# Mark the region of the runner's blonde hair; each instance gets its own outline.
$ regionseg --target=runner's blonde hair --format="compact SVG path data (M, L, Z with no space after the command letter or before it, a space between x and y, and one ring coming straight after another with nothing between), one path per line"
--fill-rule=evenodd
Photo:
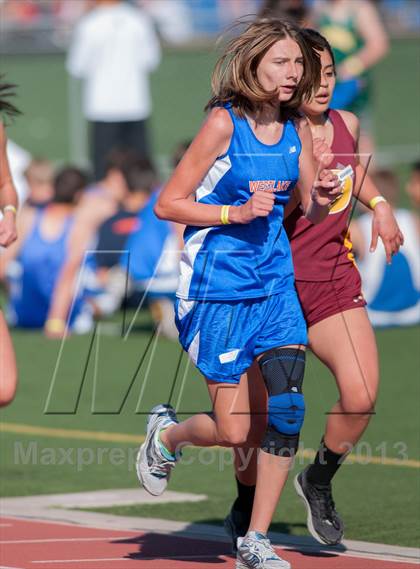
M229 103L233 106L239 116L243 117L248 112L260 112L264 105L272 101L277 96L277 91L266 91L259 82L256 73L259 64L267 51L278 41L289 37L299 45L302 53L304 70L303 75L291 100L281 104L281 113L283 118L300 116L298 110L304 99L311 97L314 87L319 83L320 71L319 56L311 47L305 38L300 28L291 22L275 19L261 19L253 22L247 26L243 33L229 41L222 55L217 62L212 75L212 86L213 96L206 105L206 110Z

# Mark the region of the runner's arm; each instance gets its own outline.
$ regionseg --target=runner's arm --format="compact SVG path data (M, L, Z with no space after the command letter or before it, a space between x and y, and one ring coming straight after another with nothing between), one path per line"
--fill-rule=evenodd
M63 266L55 286L48 316L45 325L45 332L48 337L62 337L65 331L65 326L74 297L77 292L77 283L80 272L83 267L83 260L91 242L94 234L94 226L84 223L77 223L77 219L70 236L68 246L68 258ZM61 323L61 330L59 326L49 327L50 322Z
M18 205L17 193L12 180L7 154L7 135L3 124L0 119L0 206L2 211L5 206L13 206L15 211L9 210L3 212L3 218L0 222L0 246L7 247L15 241L17 237L16 224L16 212Z
M191 196L219 156L227 152L233 132L233 124L227 110L222 108L214 108L211 112L160 194L154 210L157 217L184 224L204 227L222 225L221 215L223 206L204 204L192 200ZM246 203L239 206L224 204L230 206L228 213L228 223L247 223L260 216L268 216L274 205L274 193L260 191L253 194Z
M360 127L359 120L354 114L347 111L339 111L347 127L353 136L356 142L356 161L355 184L354 195L363 205L373 211L372 226L372 235L370 247L371 252L376 250L378 239L380 237L384 246L388 263L391 263L392 255L396 254L404 242L404 238L396 220L391 205L387 202L380 202L376 204L372 210L370 203L372 199L382 195L374 183L372 179L366 172L367 167L362 164L360 160L361 156L359 150Z
M212 110L160 194L155 209L157 217L186 225L203 226L221 225L221 206L202 204L192 200L191 196L216 160L218 156L226 152L233 132L233 125L228 113L225 109L217 108Z
M308 123L305 119L301 119L298 124L298 131L301 142L301 151L299 159L299 180L296 187L301 201L305 217L314 224L320 223L328 215L329 209L329 205L337 196L341 191L337 177L330 170L323 169L317 173L313 156L313 150L312 135Z

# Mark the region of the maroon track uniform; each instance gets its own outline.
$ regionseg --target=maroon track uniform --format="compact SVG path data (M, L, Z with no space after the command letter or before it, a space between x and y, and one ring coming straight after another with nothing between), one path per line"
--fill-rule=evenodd
M328 317L346 310L366 305L362 295L360 276L355 264L348 228L353 192L354 176L345 179L342 196L332 205L328 217L320 224L314 225L303 216L300 204L283 222L290 240L295 271L296 287L306 320L309 327ZM349 165L356 170L356 143L339 112L334 110L328 110L328 116L333 126L334 132L331 150L335 158L329 167L336 173Z

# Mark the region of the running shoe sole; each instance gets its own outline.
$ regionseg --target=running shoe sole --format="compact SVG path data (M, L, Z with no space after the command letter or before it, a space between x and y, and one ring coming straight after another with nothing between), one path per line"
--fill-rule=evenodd
M242 560L237 559L235 567L235 569L250 569L250 566L241 561ZM289 563L286 565L284 565L282 569L292 569L292 567ZM286 561L285 563L287 563Z

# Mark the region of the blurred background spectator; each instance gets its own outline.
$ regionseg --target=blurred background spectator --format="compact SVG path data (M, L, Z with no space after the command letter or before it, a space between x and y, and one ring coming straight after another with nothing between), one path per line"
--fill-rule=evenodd
M194 31L191 12L188 2L184 0L138 0L138 5L146 11L155 23L162 40L171 45L178 45L190 41L194 35Z
M369 0L318 0L314 4L311 18L315 27L326 37L333 49L337 71L337 82L332 102L332 108L347 109L362 117L366 110L369 97L370 79L368 72L370 68L381 60L386 54L388 50L388 40L387 35L374 3Z
M19 216L19 230L17 242L4 253L2 266L3 278L7 279L9 290L9 301L6 314L11 325L24 328L45 328L52 334L63 333L67 317L71 328L85 333L91 327L81 326L80 317L84 315L84 300L82 291L75 297L71 294L72 301L69 306L69 312L61 321L49 315L53 311L58 282L67 263L79 248L85 247L86 243L80 240L81 229L75 221L75 212L78 201L87 184L88 179L85 173L75 167L67 167L60 170L54 178L51 203L46 208L25 207ZM39 162L32 165L32 174L39 174L43 165Z
M7 146L7 155L13 179L19 199L20 204L24 203L29 192L28 183L25 176L25 172L31 161L31 157L30 153L10 139L8 139Z
M146 158L134 156L131 161L126 161L121 167L121 175L123 179L125 191L119 204L118 210L101 224L97 233L95 261L98 278L100 285L106 287L110 270L119 266L121 254L126 248L126 243L129 236L140 228L139 212L144 208L158 184L158 178L156 170L150 160Z
M307 24L307 20L309 9L308 3L304 0L263 0L259 14L260 18L285 18L294 21L299 25L303 25Z
M148 156L150 151L147 120L151 112L151 99L149 85L149 75L157 66L160 60L160 46L151 23L143 11L120 0L96 0L93 9L83 17L77 27L71 44L67 62L67 67L70 74L84 81L84 112L91 125L91 153L95 180L101 179L105 173L105 157L114 148L132 149L144 156Z
M312 10L319 0L126 0L127 4L143 8L155 21L162 39L167 42L176 44L220 33L226 25L245 15L266 13L272 10L284 11L297 18L301 18L303 10ZM13 37L21 39L28 35L32 41L32 47L39 48L47 46L61 48L78 19L95 6L95 0L0 0L0 6L4 35L2 44L13 42ZM371 0L380 12L390 33L418 33L420 22L420 13L417 0ZM344 0L350 3L358 4L359 0ZM37 30L44 36L36 39ZM23 41L23 49L29 42Z
M124 197L127 191L127 187L122 172L123 166L137 156L135 152L127 150L120 150L114 149L104 157L104 161L105 165L103 178L90 184L84 193L81 199L78 210L85 223L91 226L93 234L102 223L117 212Z
M406 185L406 191L409 197L412 206L414 210L418 212L420 205L420 160L412 166L410 176Z
M32 208L43 208L51 202L54 196L54 184L53 186L54 170L53 165L49 160L37 158L31 161L24 173L28 187L28 192L24 206Z
M149 308L155 324L160 326L161 333L170 338L177 338L177 333L174 323L174 309L175 293L178 285L179 255L182 245L183 226L156 218L153 210L160 190L157 173L150 160L139 158L126 163L121 169L127 188L127 193L118 212L107 220L99 229L94 263L98 281L102 290L93 300L97 314L108 315L117 310L124 301L130 306ZM172 157L174 166L178 163L190 142L178 144Z
M370 211L364 213L356 220L352 222L350 228L353 245L362 279L364 296L368 304L369 318L374 326L397 326L420 324L420 220L415 208L419 206L420 190L420 162L414 166L406 187L413 209L398 208L399 194L399 181L392 170L378 170L373 177L373 181L394 209L396 219L405 239L404 246L392 259L392 264L387 264L384 248L379 243L375 252L369 252L371 236L372 215Z
M311 23L316 28L326 37L333 49L337 72L337 81L331 105L332 108L349 110L358 116L361 125L360 152L374 155L373 127L371 118L372 90L372 83L370 71L387 53L389 48L388 36L374 2L370 0L315 0L311 16ZM373 156L371 163L371 170L375 164Z

